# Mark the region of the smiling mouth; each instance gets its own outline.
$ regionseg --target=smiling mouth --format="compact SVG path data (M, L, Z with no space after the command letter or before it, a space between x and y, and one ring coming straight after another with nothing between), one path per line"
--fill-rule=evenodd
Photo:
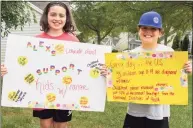
M60 25L62 23L55 22L51 22L55 25Z
M144 37L149 38L153 37L149 35L144 35Z

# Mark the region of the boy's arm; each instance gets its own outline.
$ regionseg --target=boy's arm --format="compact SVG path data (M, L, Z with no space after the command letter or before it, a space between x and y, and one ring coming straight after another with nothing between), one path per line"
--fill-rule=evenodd
M192 65L191 61L189 61L184 64L184 68L187 73L192 73Z

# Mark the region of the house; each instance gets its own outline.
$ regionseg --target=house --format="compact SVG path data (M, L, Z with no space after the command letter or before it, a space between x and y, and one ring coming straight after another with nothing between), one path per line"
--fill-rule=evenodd
M34 5L43 11L46 6L49 2L50 1L40 1L42 2L38 1L30 1L30 3Z
M141 41L139 40L132 39L129 43L129 45L128 49L131 50L135 48L140 46L141 45Z
M11 34L23 35L30 36L34 36L40 33L41 33L40 28L39 22L42 14L43 12L42 10L33 4L29 2L30 5L34 11L36 16L37 23L35 23L31 22L30 25L28 24L25 25L23 29L23 30L22 32L20 28L19 28L15 30L13 29L11 30ZM3 64L5 57L6 47L7 37L2 38L1 36L1 61ZM19 42L14 42L17 43L19 44ZM44 3L43 1L42 3Z
M126 32L122 32L118 37L114 37L108 36L101 41L101 44L104 45L109 45L113 47L113 49L120 51L123 51L127 49L130 50L135 48L139 46L140 46L141 42L138 40L137 39L137 34L133 34L129 33L129 34Z

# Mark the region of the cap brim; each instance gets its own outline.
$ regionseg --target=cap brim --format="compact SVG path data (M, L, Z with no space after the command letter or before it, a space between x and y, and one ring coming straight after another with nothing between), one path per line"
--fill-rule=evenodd
M162 29L162 27L155 26L151 25L143 24L138 24L138 26L144 26L156 28Z

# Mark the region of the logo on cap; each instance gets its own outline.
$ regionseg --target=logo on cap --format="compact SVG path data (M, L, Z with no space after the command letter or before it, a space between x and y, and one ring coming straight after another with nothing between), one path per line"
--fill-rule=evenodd
M153 19L154 23L158 23L159 21L158 17L154 17Z

